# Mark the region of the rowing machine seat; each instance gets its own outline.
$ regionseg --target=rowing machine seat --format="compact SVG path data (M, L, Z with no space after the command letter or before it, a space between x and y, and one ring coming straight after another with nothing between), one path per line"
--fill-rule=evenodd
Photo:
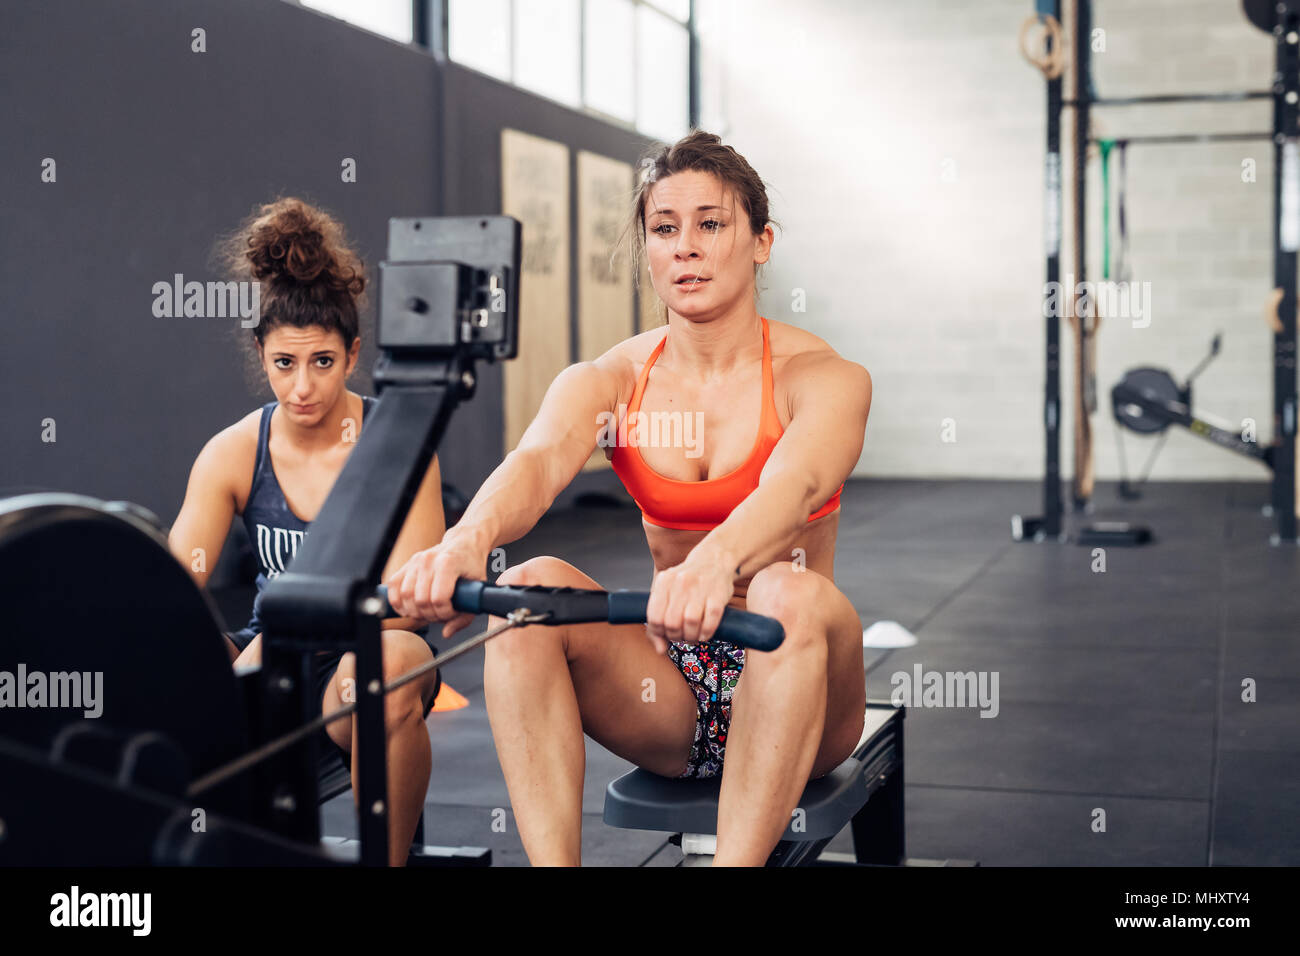
M862 735L852 754L827 776L809 782L782 839L768 860L767 866L789 866L816 861L824 846L847 826L852 825L856 862L893 865L903 863L905 842L903 808L903 722L906 711L885 701L868 701ZM638 767L608 784L604 808L604 822L613 827L683 833L683 849L709 842L692 839L696 835L716 835L720 778L685 780L665 778Z

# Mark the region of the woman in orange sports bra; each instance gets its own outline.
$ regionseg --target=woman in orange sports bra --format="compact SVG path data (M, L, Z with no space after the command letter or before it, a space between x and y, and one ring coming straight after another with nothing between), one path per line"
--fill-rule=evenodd
M616 443L610 458L613 468L641 510L645 521L656 526L678 530L709 531L724 521L736 506L758 487L762 468L784 432L774 405L769 328L767 318L761 318L763 345L762 368L762 398L758 433L749 455L738 468L718 478L699 481L681 481L660 475L648 466L640 452L635 431L628 445ZM641 370L627 412L629 420L638 415L650 369L661 354L668 339L666 333ZM807 518L811 522L838 509L843 486L842 482L829 500Z
M871 398L871 376L811 333L758 315L755 290L758 267L768 261L774 236L764 184L746 161L712 134L696 132L646 158L632 209L633 269L643 253L668 326L635 335L593 361L570 366L554 380L533 423L438 545L414 556L387 582L392 605L403 616L442 621L448 637L472 620L450 607L457 578L481 579L491 550L526 535L600 445L642 512L642 525L655 569L645 625L584 624L514 628L485 645L484 690L494 737L523 846L535 866L580 863L585 733L616 754L662 776L722 776L715 865L762 865L782 835L808 779L826 774L849 755L861 735L866 701L860 618L834 582L834 556L842 486L860 457ZM727 605L779 619L787 636L780 649L762 654L710 639ZM497 580L502 584L600 588L598 581L558 557L538 557L510 567Z

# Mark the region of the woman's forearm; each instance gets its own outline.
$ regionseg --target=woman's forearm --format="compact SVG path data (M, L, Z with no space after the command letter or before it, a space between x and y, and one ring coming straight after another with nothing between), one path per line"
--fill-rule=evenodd
M531 530L553 502L560 489L551 487L553 478L543 457L531 451L517 449L510 453L485 481L473 498L461 519L447 531L447 537L469 536L486 551L518 539Z
M769 476L716 527L698 543L692 553L726 564L738 578L746 578L775 561L792 559L791 545L805 525L812 510L813 484L804 476L789 473Z

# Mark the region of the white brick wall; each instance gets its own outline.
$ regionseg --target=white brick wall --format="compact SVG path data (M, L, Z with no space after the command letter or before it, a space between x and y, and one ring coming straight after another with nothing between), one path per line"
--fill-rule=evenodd
M770 184L774 213L784 224L765 278L764 314L809 328L872 371L875 399L859 475L1040 477L1043 455L1044 333L1040 310L1044 263L1041 196L1046 90L1039 74L1021 59L1015 39L1031 0L707 0L702 6L704 125L738 148ZM1224 353L1197 382L1196 404L1232 421L1254 416L1265 441L1271 434L1271 338L1261 315L1271 284L1272 147L1261 144L1134 146L1129 150L1129 218L1134 279L1152 282L1153 322L1144 330L1116 318L1103 327L1099 350L1099 412L1094 418L1097 476L1118 477L1108 390L1129 366L1168 366L1179 378L1198 361L1216 329L1225 332ZM1225 0L1097 0L1094 25L1105 29L1106 51L1093 56L1097 90L1103 95L1266 88L1272 71L1272 43ZM1269 129L1270 104L1261 102L1096 110L1095 131L1102 135ZM1183 432L1171 435L1152 476L1157 479L1262 478L1265 470ZM1100 174L1096 161L1090 169L1089 277L1100 278ZM1071 364L1068 350L1063 378L1063 471L1072 473ZM1130 470L1142 461L1149 445L1125 432ZM1256 158L1258 182L1241 183L1241 160ZM792 289L806 290L807 313L791 313ZM941 421L956 420L957 442L940 441ZM1068 245L1061 271L1073 271ZM1072 229L1067 195L1064 230Z

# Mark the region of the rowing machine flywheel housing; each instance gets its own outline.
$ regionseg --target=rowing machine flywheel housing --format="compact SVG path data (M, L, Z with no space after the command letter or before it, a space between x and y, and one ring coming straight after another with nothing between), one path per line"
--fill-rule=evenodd
M0 666L9 699L0 710L0 736L46 752L65 753L69 733L124 740L143 732L160 735L189 765L178 768L186 778L198 775L236 757L248 747L245 712L212 606L169 550L163 529L126 506L70 494L38 494L0 500L0 594L8 613L0 631ZM213 794L204 807L231 813L239 808L243 783ZM94 769L116 776L121 768L102 766Z
M1170 422L1154 415L1136 403L1122 400L1121 389L1133 390L1159 404L1184 402L1185 398L1173 378L1166 370L1150 367L1140 367L1128 371L1112 391L1112 403L1114 418L1122 426L1140 434L1156 434L1168 429Z

